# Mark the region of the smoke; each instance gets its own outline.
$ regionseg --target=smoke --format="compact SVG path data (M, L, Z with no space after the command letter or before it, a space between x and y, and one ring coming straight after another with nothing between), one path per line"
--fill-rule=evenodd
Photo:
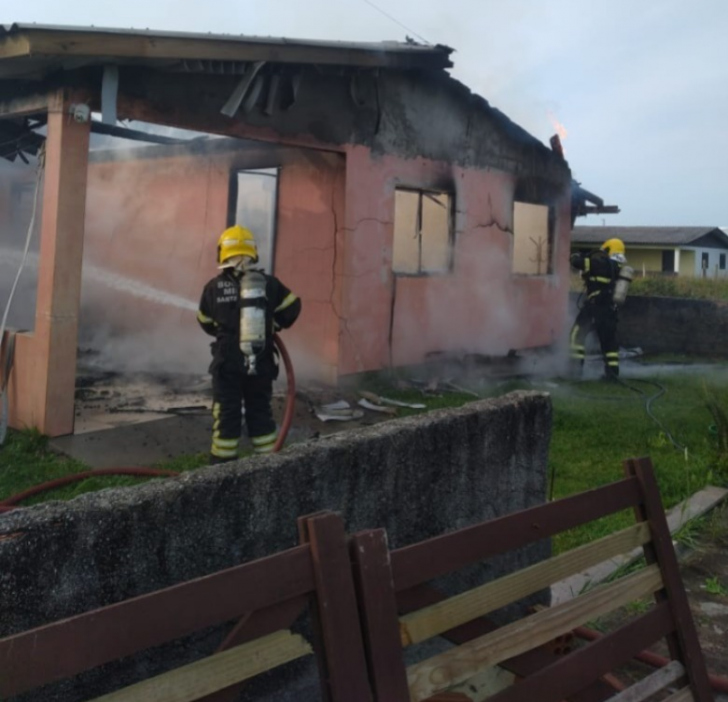
M37 168L35 159L26 165L19 160L12 163L0 158L0 318L4 312L16 276L19 271L31 221L37 178ZM8 316L8 327L16 329L32 329L34 324L37 284L37 267L26 265L20 275ZM29 250L29 258L37 257L39 242L39 219L37 215ZM43 192L38 192L39 203Z

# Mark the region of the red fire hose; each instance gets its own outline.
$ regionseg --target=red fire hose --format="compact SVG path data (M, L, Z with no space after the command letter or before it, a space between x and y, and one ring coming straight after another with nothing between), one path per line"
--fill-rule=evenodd
M272 452L278 452L282 447L291 425L294 409L296 388L295 390L295 376L292 362L289 354L279 335L275 334L273 338L274 342L282 357L286 373L287 383L287 392L285 408L280 430L278 438Z
M0 513L15 509L19 503L38 494L74 483L88 478L105 475L129 475L149 477L172 477L179 476L178 472L168 470L139 467L123 467L119 468L96 469L69 475L39 484L0 501ZM281 355L285 367L287 380L287 394L283 417L278 438L272 452L278 452L283 446L293 418L295 395L295 377L292 362L289 354L279 335L275 334L273 340Z
M667 666L670 661L666 658L650 651L646 650L637 654L634 659L658 669ZM712 674L708 674L708 678L712 688L717 691L724 693L728 693L728 678ZM573 633L577 637L587 641L595 641L601 638L602 634L586 627L577 627Z

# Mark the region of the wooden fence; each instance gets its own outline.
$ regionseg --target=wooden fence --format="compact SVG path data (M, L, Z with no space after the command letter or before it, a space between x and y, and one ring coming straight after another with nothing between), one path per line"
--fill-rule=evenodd
M619 482L390 551L384 530L363 531L347 539L340 517L328 512L299 519L300 546L289 551L0 640L0 695L3 699L214 625L239 620L218 651L196 662L98 698L97 702L231 700L243 681L314 652L320 673L322 699L331 702L481 701L502 702L593 702L612 698L616 702L641 702L661 691L670 702L710 702L713 697L649 458L626 461L626 477ZM431 584L433 579L626 509L636 517L630 527L449 598ZM638 545L644 548L646 565L553 607L538 608L499 628L485 617L497 610ZM660 639L666 640L671 663L623 690L612 673ZM573 629L645 598L653 605L637 607L629 620L591 643L576 648L569 637ZM405 667L403 649L440 636L457 646ZM289 627L306 605L311 609L313 646Z

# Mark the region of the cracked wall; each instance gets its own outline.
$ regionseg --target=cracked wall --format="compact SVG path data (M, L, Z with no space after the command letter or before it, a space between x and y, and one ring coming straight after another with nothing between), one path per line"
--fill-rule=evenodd
M345 317L349 320L342 335L341 374L374 370L382 367L422 363L427 353L462 351L499 355L514 350L552 345L560 340L566 322L570 225L569 197L567 192L554 202L556 221L553 275L525 276L512 274L513 201L518 178L513 174L489 169L471 169L421 158L405 160L376 154L366 147L351 147L347 153L346 191L347 251L344 292ZM452 192L455 208L453 267L450 272L418 276L393 275L392 266L394 198L397 187L417 188Z
M275 274L304 301L304 312L295 326L284 333L284 339L295 359L298 375L335 382L338 357L340 278L337 253L343 246L343 231L338 231L337 221L343 220L343 156L318 152L238 149L232 144L228 152L212 149L208 152L164 157L164 150L128 152L123 159L104 154L90 162L86 225L81 346L100 347L117 368L204 372L209 362L208 339L199 329L194 315L203 285L217 273L215 257L217 239L227 224L230 171L247 167L279 166Z

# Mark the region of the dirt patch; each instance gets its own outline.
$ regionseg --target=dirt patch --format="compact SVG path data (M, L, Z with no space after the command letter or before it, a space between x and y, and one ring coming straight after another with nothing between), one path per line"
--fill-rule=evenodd
M707 532L700 537L696 546L682 561L681 571L708 669L712 672L728 678L728 508L724 508L716 513Z
M728 506L723 506L708 516L705 526L687 548L679 545L680 570L708 671L713 674L728 679ZM645 611L652 603L645 602L633 604L599 620L594 626L605 631L610 631L631 619L637 613ZM643 663L635 663L617 671L618 678L629 684L655 670ZM650 650L666 658L669 652L663 642ZM728 697L718 697L716 692L716 700L728 700Z

